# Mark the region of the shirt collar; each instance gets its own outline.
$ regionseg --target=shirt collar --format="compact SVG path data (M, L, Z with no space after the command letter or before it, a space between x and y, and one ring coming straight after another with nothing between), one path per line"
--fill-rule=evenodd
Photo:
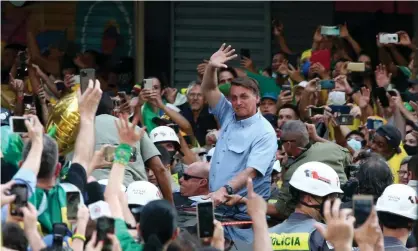
M260 119L261 119L261 115L260 112L257 112L257 113L250 117L245 119L240 120L236 120L236 115L234 115L235 122L240 126L246 127L251 125Z

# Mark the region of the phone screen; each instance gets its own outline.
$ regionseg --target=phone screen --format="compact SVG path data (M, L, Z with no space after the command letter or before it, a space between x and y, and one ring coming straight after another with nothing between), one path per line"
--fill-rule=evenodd
M25 124L25 121L29 119L22 117L11 117L12 131L15 133L27 133L28 131L28 130Z
M33 96L31 95L24 95L23 102L25 104L32 104L33 102Z
M109 162L113 162L115 153L116 146L107 146L104 151L105 159L105 160Z
M80 83L81 93L85 93L84 92L88 87L89 81L90 79L94 81L92 82L95 82L95 69L89 68L88 69L84 69L80 70Z
M24 184L14 184L11 189L10 192L12 195L16 195L16 197L15 201L10 204L10 212L12 216L18 216L23 217L23 213L21 212L20 208L27 206L28 200L28 189L26 185Z
M107 236L107 234L114 234L115 230L115 226L114 225L115 221L113 218L105 217L105 216L97 219L96 227L97 235L97 239L96 244L100 241L104 241L103 249L101 250L112 250L112 244L110 240Z
M342 106L338 105L330 105L329 107L331 108L331 112L334 113L345 114L349 114L350 112L350 107L348 106L340 105Z
M356 220L355 222L356 226L360 226L365 223L369 216L372 210L373 204L373 197L368 195L354 195L353 198L353 204L354 216Z
M79 192L68 192L66 193L67 205L67 216L69 220L76 220L77 218L78 207L80 202L80 196Z
M202 202L197 204L198 226L199 236L200 238L213 237L214 225L213 223L214 219L213 203L211 202Z
M290 91L290 93L286 93L288 94L285 96L291 95L291 87L290 85L286 84L287 85L282 85L282 90L283 92L288 91Z
M384 107L388 107L389 105L389 101L387 95L386 97L386 92L385 88L381 87L376 88L375 90L380 101L382 106Z
M324 108L322 107L312 107L310 108L309 109L309 116L312 117L316 115L323 115L324 113Z

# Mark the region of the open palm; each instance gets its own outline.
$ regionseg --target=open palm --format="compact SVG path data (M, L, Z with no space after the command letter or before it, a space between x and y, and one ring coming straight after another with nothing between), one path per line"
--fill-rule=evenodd
M236 50L231 48L231 46L230 44L227 48L225 43L224 43L217 52L216 52L211 56L210 61L211 65L217 68L227 68L226 62L233 59L237 57L237 54L234 54L235 51Z

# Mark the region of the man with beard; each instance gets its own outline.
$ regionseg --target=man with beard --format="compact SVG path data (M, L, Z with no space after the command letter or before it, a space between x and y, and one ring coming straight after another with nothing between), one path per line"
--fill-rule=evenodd
M198 141L201 146L205 145L206 135L208 131L214 129L218 129L217 123L213 115L209 113L208 106L206 101L202 93L201 87L200 83L193 82L188 86L186 96L187 94L188 104L181 112L181 116L182 115L188 120L192 127L194 135Z

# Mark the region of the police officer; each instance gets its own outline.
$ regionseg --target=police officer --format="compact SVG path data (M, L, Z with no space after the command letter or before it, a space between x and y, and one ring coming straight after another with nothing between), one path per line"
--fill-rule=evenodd
M338 175L333 168L323 163L314 161L305 163L296 169L289 182L290 186L289 188L293 198L297 206L295 210L286 221L269 229L273 250L279 250L283 251L288 250L306 251L313 250L333 250L332 245L326 242L322 235L316 229L314 224L323 219L322 210L324 202L328 199L336 198L338 194L343 192L340 188L340 181Z
M418 202L416 190L409 186L402 184L394 184L387 187L379 198L376 205L376 210L378 214L379 220L383 227L384 243L385 251L397 251L410 250L406 247L406 243L417 217L417 202Z

